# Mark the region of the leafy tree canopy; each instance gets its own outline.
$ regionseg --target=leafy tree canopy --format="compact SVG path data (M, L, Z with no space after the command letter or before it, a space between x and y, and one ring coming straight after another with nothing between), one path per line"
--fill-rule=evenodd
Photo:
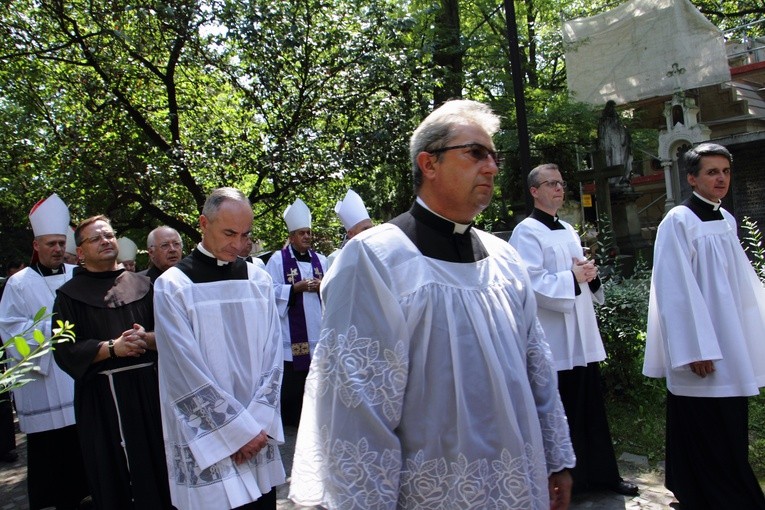
M149 229L159 224L171 224L191 242L200 238L195 223L207 192L218 186L234 186L244 190L255 206L255 234L270 248L280 247L286 235L280 212L299 195L312 207L316 229L326 252L339 240L340 226L332 210L350 185L363 196L374 218L384 221L407 208L412 197L407 141L412 130L441 96L461 96L489 102L504 119L496 144L506 157L495 204L478 219L481 225L500 229L524 190L517 176L517 144L512 83L520 78L525 84L534 161L557 161L564 170L576 168L577 156L593 143L596 112L570 101L565 88L565 65L560 38L560 19L591 15L616 6L615 2L570 0L518 0L516 8L524 75L511 75L504 5L496 0L417 0L403 4L389 0L249 0L159 0L15 0L0 7L0 193L5 235L27 231L29 206L55 190L69 203L74 222L99 212L111 216L118 231L141 243ZM765 8L759 0L695 2L700 10L725 29L761 18ZM761 35L762 26L748 27L748 35Z

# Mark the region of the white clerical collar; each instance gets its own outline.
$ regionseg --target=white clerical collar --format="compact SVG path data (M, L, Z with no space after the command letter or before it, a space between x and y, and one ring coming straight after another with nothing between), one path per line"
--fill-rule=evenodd
M203 247L202 242L201 242L197 244L197 248L201 253L207 256L216 260L218 266L221 266L229 264L230 262L217 259L213 254Z
M439 214L435 212L430 208L427 205L418 195L415 201L427 210L433 214L441 218L454 224L454 233L463 234L470 228L471 224L464 224L458 223Z
M693 190L693 194L698 198L704 202L712 206L713 206L713 210L716 211L721 207L721 201L715 202L713 202L700 195L700 194Z

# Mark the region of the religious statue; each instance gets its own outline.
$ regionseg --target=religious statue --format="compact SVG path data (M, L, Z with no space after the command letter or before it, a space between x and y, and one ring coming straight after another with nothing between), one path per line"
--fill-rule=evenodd
M616 110L615 101L609 100L606 104L598 124L598 149L604 155L606 167L621 165L625 165L625 176L628 176L631 169L632 158L631 155L631 138L627 129L623 124Z

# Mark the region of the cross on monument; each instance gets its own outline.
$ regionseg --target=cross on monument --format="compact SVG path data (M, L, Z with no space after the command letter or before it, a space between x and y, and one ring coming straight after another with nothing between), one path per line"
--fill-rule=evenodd
M685 67L681 68L678 63L673 63L671 70L666 73L666 78L674 78L676 89L678 91L682 91L682 86L680 80L680 76L686 72Z

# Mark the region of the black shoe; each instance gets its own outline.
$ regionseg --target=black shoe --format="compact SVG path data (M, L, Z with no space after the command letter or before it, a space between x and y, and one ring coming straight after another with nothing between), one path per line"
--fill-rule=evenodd
M639 491L638 487L636 484L622 480L621 480L609 488L615 493L626 496L634 496L638 495Z
M10 451L2 455L0 455L0 461L4 462L11 463L15 462L18 458L18 454L14 451Z

